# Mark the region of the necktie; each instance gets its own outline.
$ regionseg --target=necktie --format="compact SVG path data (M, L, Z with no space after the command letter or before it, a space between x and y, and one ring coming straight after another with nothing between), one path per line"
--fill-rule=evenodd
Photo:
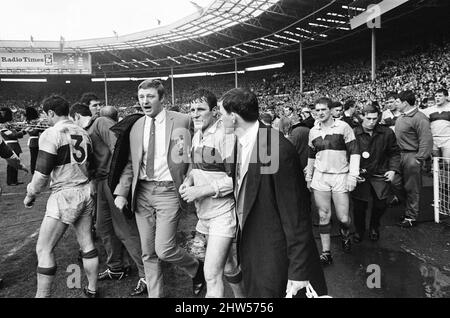
M241 172L242 158L241 159L242 153L242 146L238 140L237 142L237 146L236 163L236 191L238 195L239 182L240 183Z
M148 146L147 151L146 173L146 174L149 179L153 178L154 174L154 166L155 146L155 118L151 118L151 126L150 130Z

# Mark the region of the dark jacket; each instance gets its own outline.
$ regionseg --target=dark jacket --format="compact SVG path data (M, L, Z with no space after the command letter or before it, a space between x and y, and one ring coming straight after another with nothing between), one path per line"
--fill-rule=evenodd
M341 120L345 122L352 128L354 128L361 124L361 119L357 116L355 115L351 116L347 116L344 112L344 114L341 119Z
M308 142L310 129L307 127L303 126L299 126L295 128L294 128L291 133L288 139L292 142L292 143L296 149L299 156L300 162L301 172L306 167L308 159L309 149Z
M279 132L260 124L257 141L253 149L252 158L257 158L256 162L250 162L246 177L245 193L240 193L244 198L241 231L238 241L238 248L244 282L249 297L284 297L286 293L286 286L288 279L299 281L309 280L318 294L323 295L327 293L327 289L323 272L319 259L317 247L313 235L310 208L310 193L307 188L302 171L298 168L300 164L296 150L290 142ZM267 163L268 150L273 148L271 161ZM268 134L261 134L265 128Z
M89 127L87 130L92 141L93 149L93 159L95 168L96 168L94 177L98 180L103 180L107 179L110 171L112 155L114 151L114 147L116 143L116 137L114 133L110 129L117 123L110 118L106 117L98 117Z
M0 132L3 138L10 148L19 156L22 152L18 139L23 138L24 134L24 132L16 130L7 126L3 127Z
M310 129L314 126L315 122L315 119L311 116L310 116L304 120L302 120L299 124L293 125L292 129L293 128L294 129L301 126L306 127Z
M108 182L109 188L113 191L119 182L122 172L128 161L130 146L129 139L129 135L132 127L136 121L144 115L139 113L137 114L133 114L126 117L121 121L116 124L109 129L115 133L117 138L111 160L110 168L110 172L108 178ZM131 206L131 190L128 196L128 206ZM129 218L133 215L126 213L130 211L124 211Z
M400 174L400 149L397 143L394 132L389 128L385 126L377 125L374 129L372 136L365 132L361 125L354 129L356 139L361 157L360 166L360 176L366 179L366 181L358 184L351 196L361 200L367 201L370 196L370 184L373 187L379 199L383 199L387 197L390 187L390 183L386 182L383 176L387 171L394 171Z

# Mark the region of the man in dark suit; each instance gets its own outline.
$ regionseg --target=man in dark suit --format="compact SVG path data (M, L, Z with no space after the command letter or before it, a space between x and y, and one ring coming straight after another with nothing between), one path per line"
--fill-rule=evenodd
M224 126L237 136L235 186L236 210L239 223L238 248L245 287L249 297L284 297L287 293L299 296L298 291L307 286L309 281L319 295L326 294L327 290L312 229L310 214L310 196L301 170L298 156L292 144L279 132L258 122L259 107L255 94L245 89L232 89L223 96L220 105L220 109Z
M132 196L131 208L135 213L142 249L142 256L149 297L164 297L161 261L169 262L180 267L193 279L193 291L195 295L199 294L205 283L203 271L203 263L188 254L176 244L177 227L180 215L180 203L182 208L186 205L180 197L179 188L187 173L189 162L188 156L190 149L190 119L188 115L178 113L165 110L162 104L165 90L161 82L157 81L146 80L139 85L138 90L139 101L145 115L135 122L129 134L130 150L127 164L123 170L120 180L114 191L115 198L115 205L122 211L127 204L127 198L130 191Z
M0 126L0 135L16 155L19 157L22 152L22 150L18 139L23 137L25 133L24 131L18 131L8 123L13 121L13 114L10 108L6 107L1 107L0 112L2 113L2 117L1 124L5 124ZM8 164L7 167L7 186L16 186L24 183L18 181L18 171L15 167Z

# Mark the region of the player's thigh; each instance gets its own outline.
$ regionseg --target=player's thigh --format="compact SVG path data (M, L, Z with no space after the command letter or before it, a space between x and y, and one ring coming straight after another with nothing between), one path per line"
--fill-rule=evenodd
M67 229L68 225L63 223L60 220L47 216L43 220L40 229L36 248L38 252L43 251L52 251L56 245Z
M222 275L228 255L230 247L232 242L232 238L220 236L213 235L209 235L207 245L205 256L205 264L204 266L205 274L208 278L209 275L215 276L216 275Z
M92 216L90 215L83 215L73 224L77 239L78 242L80 246L80 248L83 252L87 252L91 250L95 247L93 242L92 231L91 232L92 226Z
M332 195L333 201L338 219L340 220L343 218L347 218L349 214L349 193L347 192L333 192Z
M77 220L73 224L78 242L82 251L87 252L93 249L94 247L93 239L92 234L92 216L94 208L94 201L86 194L85 200L85 204Z
M314 195L314 200L317 208L319 212L319 214L331 214L331 191L321 191L315 190L313 191Z

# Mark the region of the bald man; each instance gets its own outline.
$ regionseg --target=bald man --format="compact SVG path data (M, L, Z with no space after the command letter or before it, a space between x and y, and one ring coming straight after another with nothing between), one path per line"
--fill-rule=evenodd
M100 117L106 117L111 119L115 122L118 122L118 113L117 109L113 106L104 106L100 111Z

